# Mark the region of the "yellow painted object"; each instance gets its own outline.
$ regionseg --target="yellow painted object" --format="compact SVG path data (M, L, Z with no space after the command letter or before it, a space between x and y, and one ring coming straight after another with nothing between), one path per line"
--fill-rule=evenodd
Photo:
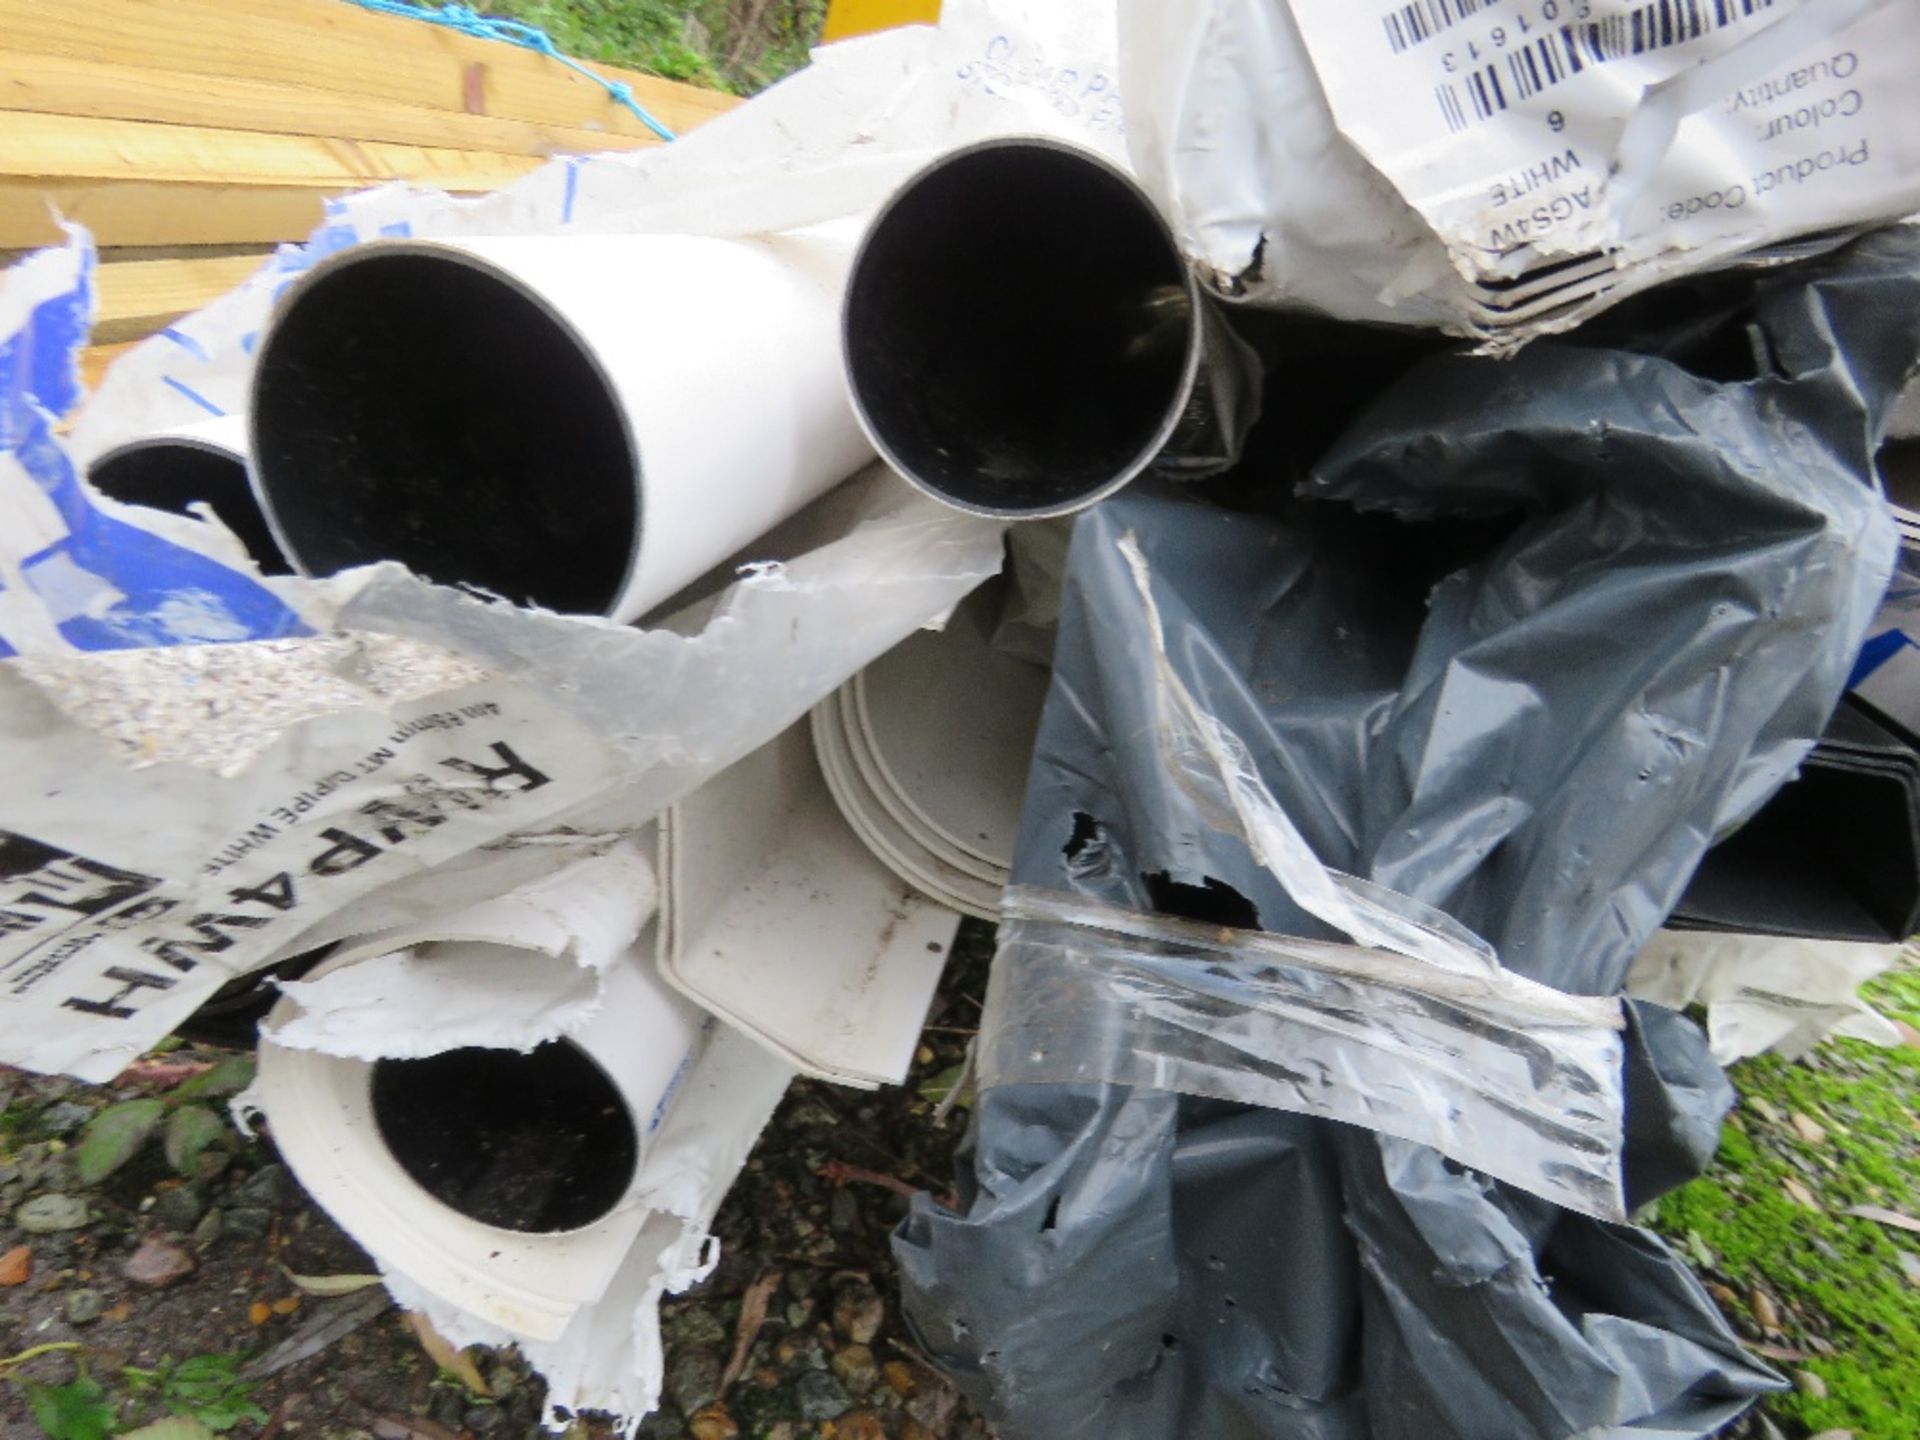
M831 0L822 37L825 43L904 25L938 22L940 10L939 0Z

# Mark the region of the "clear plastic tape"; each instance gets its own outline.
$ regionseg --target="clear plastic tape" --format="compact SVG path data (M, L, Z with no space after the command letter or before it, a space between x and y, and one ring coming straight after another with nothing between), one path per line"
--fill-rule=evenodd
M1461 1164L1565 1207L1609 1220L1624 1220L1621 1156L1624 1131L1622 1012L1616 999L1568 995L1502 970L1472 976L1379 950L1199 924L1017 886L1008 891L978 1052L982 1085L1105 1083L1166 1090L1326 1117L1431 1146Z

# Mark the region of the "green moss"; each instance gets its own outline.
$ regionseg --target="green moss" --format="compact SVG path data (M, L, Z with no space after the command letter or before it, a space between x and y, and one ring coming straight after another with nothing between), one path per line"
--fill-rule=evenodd
M489 0L486 11L543 28L564 53L589 61L600 61L734 93L751 94L805 65L824 23L826 0L769 0L763 4L733 0Z
M1712 1172L1660 1202L1652 1224L1701 1264L1736 1322L1750 1336L1760 1332L1752 1313L1753 1293L1762 1289L1777 1308L1787 1347L1813 1353L1786 1366L1819 1375L1828 1393L1821 1399L1800 1390L1767 1402L1771 1413L1815 1432L1840 1428L1874 1440L1920 1440L1920 1290L1902 1266L1901 1251L1920 1257L1920 1237L1844 1211L1865 1204L1920 1216L1920 1139L1916 1138L1915 1097L1920 1094L1920 1050L1886 1050L1841 1040L1822 1047L1806 1064L1761 1057L1736 1066L1732 1076L1743 1097L1737 1124L1726 1127ZM1873 985L1868 998L1887 1012L1920 1018L1920 974L1904 970ZM1795 1115L1814 1121L1826 1134L1812 1141L1792 1124ZM1821 1208L1812 1210L1789 1192L1789 1180L1813 1196Z
M1868 1001L1883 1012L1904 1020L1911 1025L1920 1026L1920 969L1903 966L1876 979L1863 988L1863 994Z

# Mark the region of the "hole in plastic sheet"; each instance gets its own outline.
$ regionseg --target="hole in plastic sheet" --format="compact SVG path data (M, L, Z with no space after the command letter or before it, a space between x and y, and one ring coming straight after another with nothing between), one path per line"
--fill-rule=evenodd
M371 1084L374 1116L384 1142L407 1174L439 1201L476 1221L523 1233L555 1233L578 1229L604 1217L626 1193L638 1164L638 1134L626 1104L609 1078L591 1058L571 1043L554 1040L527 1053L468 1047L421 1059L383 1060L374 1065Z
M1051 1198L1041 1227L1042 1233L1054 1231L1058 1224L1061 1198L1058 1194Z
M1146 463L1182 407L1194 322L1183 262L1158 216L1126 179L1104 164L1067 148L1023 141L964 151L915 180L874 223L848 293L845 326L850 376L864 416L899 468L964 504L1001 512L1068 505Z
M184 440L158 438L120 448L96 460L88 475L94 486L111 499L181 515L190 515L193 503L203 501L242 543L247 553L264 575L286 575L293 572L272 534L252 490L244 462L232 453Z
M1257 906L1231 886L1213 877L1203 877L1202 885L1194 885L1173 879L1168 872L1142 873L1141 878L1155 913L1240 929L1257 930L1262 929Z
M1073 832L1062 849L1063 856L1070 861L1076 859L1100 837L1100 826L1094 818L1084 812L1075 812L1073 816Z
M377 249L320 273L296 294L266 341L256 386L253 422L257 478L292 560L319 576L387 558L441 584L462 584L560 612L598 614L611 610L623 587L640 522L638 464L622 410L602 372L568 326L514 281L462 255L442 250Z

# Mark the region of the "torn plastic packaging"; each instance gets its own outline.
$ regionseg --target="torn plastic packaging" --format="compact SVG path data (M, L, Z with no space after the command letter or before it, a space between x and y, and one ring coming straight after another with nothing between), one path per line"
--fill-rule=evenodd
M1750 259L1767 265L1864 224L1887 223L1920 207L1910 59L1920 38L1920 14L1909 5L1864 0L1687 7L1688 21L1642 36L1638 21L1657 12L1628 6L1552 6L1535 35L1493 6L1359 7L1341 0L1121 0L1119 34L1130 156L1206 286L1221 296L1261 307L1302 308L1369 322L1442 327L1502 350L1574 326L1621 299L1677 276Z
M1014 883L1161 927L1151 948L1051 912L1048 935L1017 919L995 965L1000 996L1132 955L1126 985L1152 993L1136 1021L1116 1004L1073 1074L1039 1072L997 1033L982 1038L998 1069L977 1113L957 1213L922 1198L896 1237L909 1317L925 1346L1011 1440L1304 1437L1348 1439L1708 1435L1781 1380L1746 1355L1698 1282L1654 1235L1551 1203L1414 1140L1261 1105L1194 1079L1188 1051L1220 1055L1262 1012L1259 967L1207 963L1245 929L1340 943L1329 902L1368 900L1366 886L1274 865L1282 820L1316 861L1422 905L1486 941L1507 971L1572 995L1612 996L1706 853L1795 772L1836 703L1891 569L1895 539L1870 469L1877 438L1920 345L1920 233L1897 227L1798 267L1686 286L1625 305L1574 344L1540 342L1505 364L1453 353L1421 360L1378 396L1316 465L1306 500L1260 493L1257 474L1220 487L1237 511L1148 481L1076 520L1049 696L1029 785ZM1641 1206L1705 1166L1731 1095L1697 1028L1673 1013L1634 1003L1624 1041L1625 1199ZM1165 995L1169 960L1207 976L1201 1022L1168 1024L1197 995ZM1165 917L1235 928L1167 957ZM1174 733L1184 691L1212 733L1207 756ZM1238 1086L1271 1085L1251 1064L1219 1060ZM1248 763L1258 787L1241 784L1221 754Z
M1630 995L1675 1011L1694 1004L1705 1004L1712 1059L1722 1065L1771 1050L1792 1061L1832 1034L1888 1046L1902 1044L1900 1030L1858 995L1860 985L1899 962L1902 946L1775 936L1666 929L1659 932L1636 959L1627 981Z
M1505 972L1466 977L1385 952L1224 929L1016 888L1005 899L997 970L981 1027L980 1085L1106 1083L1180 1092L1320 1115L1430 1144L1452 1159L1583 1212L1624 1219L1618 1161L1622 1135L1620 1008L1613 1001L1564 994Z

